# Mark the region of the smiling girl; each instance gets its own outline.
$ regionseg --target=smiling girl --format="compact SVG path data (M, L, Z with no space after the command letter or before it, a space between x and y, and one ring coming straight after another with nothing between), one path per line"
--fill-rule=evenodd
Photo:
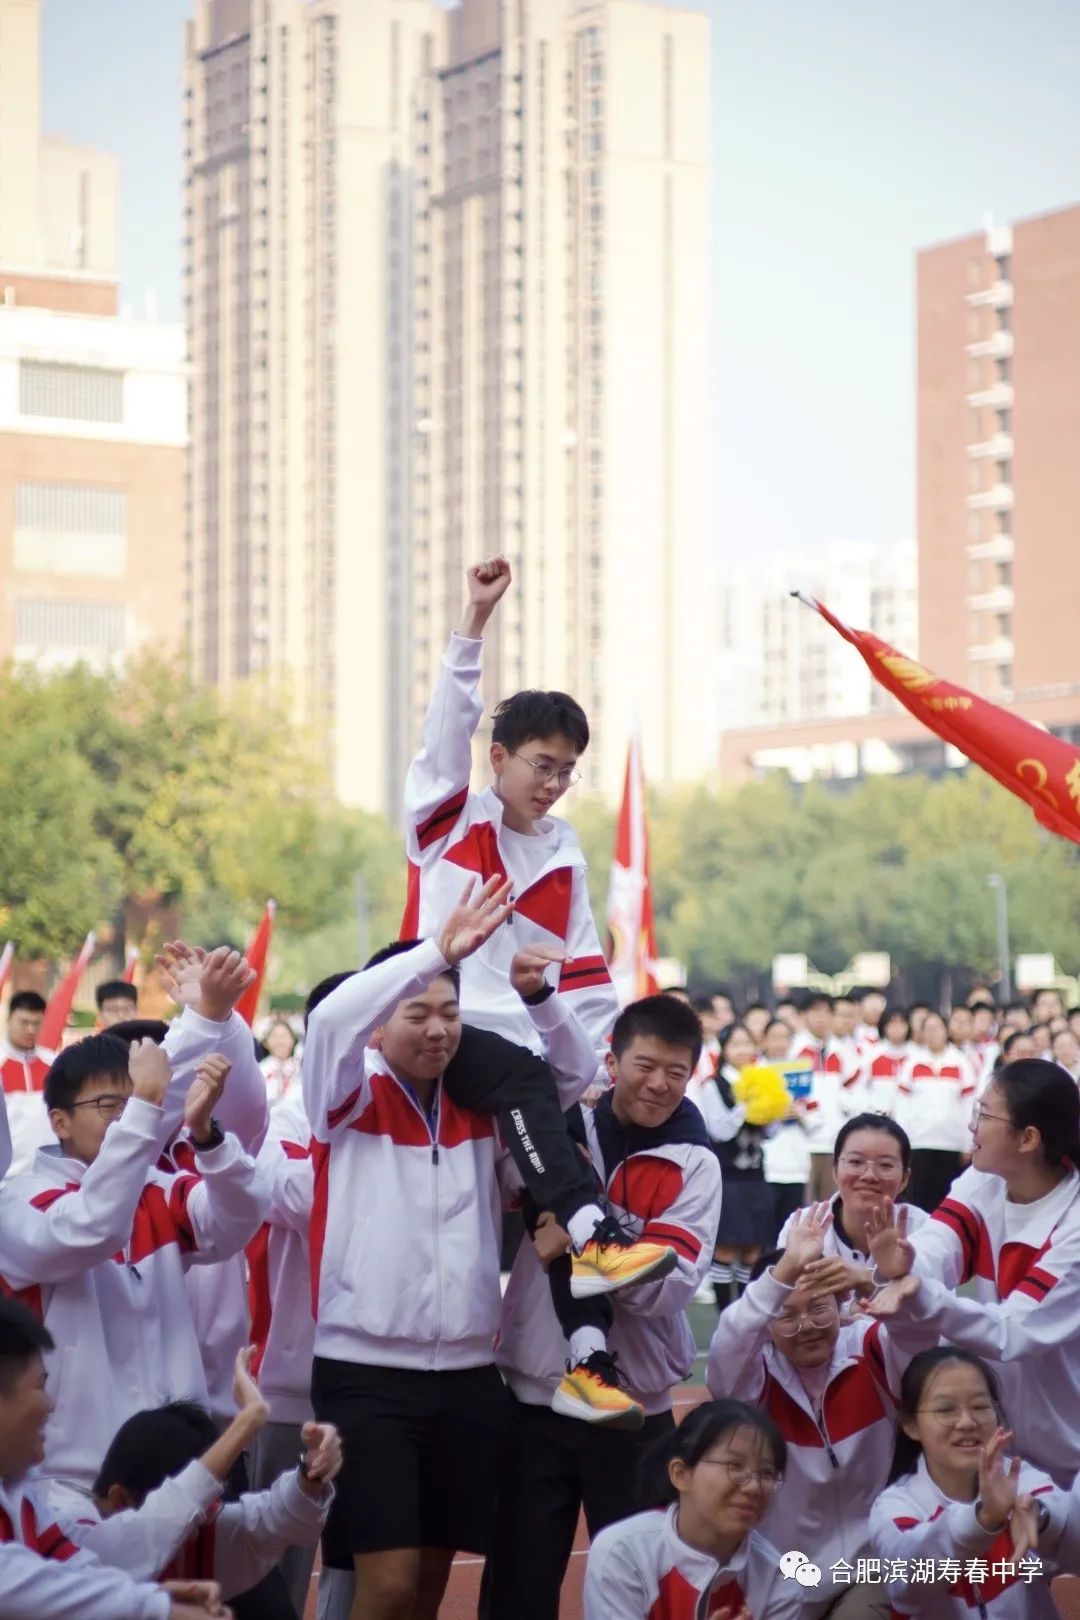
M909 1242L904 1218L887 1205L872 1221L871 1248L880 1278L901 1279L870 1301L865 1309L878 1317L906 1317L936 1326L943 1339L994 1362L1015 1420L1020 1451L1064 1485L1080 1471L1080 1173L1080 1094L1070 1076L1055 1064L1035 1058L1006 1065L971 1111L972 1165L955 1183L948 1198ZM972 1282L974 1298L960 1298L952 1290Z
M996 1619L1058 1615L1048 1587L1052 1560L1064 1546L1070 1498L1045 1475L1006 1451L1011 1437L1004 1427L998 1383L990 1367L966 1351L942 1347L919 1354L908 1366L901 1384L900 1423L889 1484L871 1510L870 1531L875 1554L904 1566L910 1576L917 1560L931 1560L940 1571L946 1560L953 1580L900 1580L889 1583L893 1610L935 1620L993 1614ZM1041 1561L1044 1570L1030 1582L1018 1566L1026 1556Z
M665 1436L646 1458L643 1471L644 1494L654 1508L609 1527L594 1540L588 1556L584 1595L584 1620L645 1620L649 1617L707 1614L714 1620L797 1620L803 1588L781 1576L778 1552L756 1529L782 1484L786 1455L785 1443L768 1415L735 1401L721 1399L696 1408L670 1436Z

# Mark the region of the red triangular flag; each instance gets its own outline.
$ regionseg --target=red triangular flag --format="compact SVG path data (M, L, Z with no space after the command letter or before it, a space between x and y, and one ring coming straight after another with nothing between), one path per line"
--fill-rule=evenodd
M657 956L651 886L648 827L644 779L636 728L629 745L622 801L617 825L614 859L610 876L607 919L612 941L611 977L621 1005L658 992Z
M140 954L138 948L133 947L128 949L126 957L125 969L122 977L124 983L135 984L136 970Z
M251 1027L256 1015L266 969L268 954L277 902L269 900L252 941L245 954L248 962L256 970L256 978L237 1003L236 1010Z
M1080 844L1080 751L1011 712L937 676L869 632L850 629L818 602L797 592L796 596L814 609L859 651L877 681L886 688L923 724L1030 806L1040 824L1062 837Z
M39 1046L54 1051L59 1050L80 980L93 954L96 942L95 936L92 932L87 935L81 950L64 977L57 986L47 1004L38 1040Z

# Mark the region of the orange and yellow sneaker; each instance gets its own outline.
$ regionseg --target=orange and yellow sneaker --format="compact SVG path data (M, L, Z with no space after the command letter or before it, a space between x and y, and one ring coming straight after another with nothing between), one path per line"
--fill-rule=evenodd
M675 1250L668 1246L633 1238L624 1232L610 1215L597 1224L592 1237L580 1253L572 1255L571 1293L574 1298L588 1298L608 1293L648 1280L657 1280L672 1270L678 1261Z
M618 1368L616 1355L598 1349L574 1366L568 1366L552 1400L552 1411L589 1423L629 1430L639 1429L644 1421L644 1410L627 1392L627 1380Z

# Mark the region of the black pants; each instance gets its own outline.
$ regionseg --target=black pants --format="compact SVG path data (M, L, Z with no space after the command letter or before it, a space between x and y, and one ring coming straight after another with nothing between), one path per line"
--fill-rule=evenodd
M793 1212L802 1207L805 1189L802 1184L788 1183L767 1183L771 1193L773 1202L773 1218L775 1227L770 1246L775 1245L784 1226Z
M563 1255L549 1264L548 1271L549 1292L554 1311L564 1336L568 1341L576 1329L588 1326L598 1327L605 1335L610 1331L613 1321L613 1308L609 1296L601 1295L585 1299L574 1299L571 1290L572 1265L568 1255ZM522 1210L528 1240L533 1236L540 1211L528 1193L522 1200ZM600 1189L594 1176L593 1189L594 1199L600 1197Z
M553 1212L563 1227L583 1207L598 1200L595 1176L570 1138L549 1066L540 1058L496 1034L465 1025L457 1052L444 1072L443 1083L451 1099L461 1107L497 1117L503 1139L538 1210Z
M640 1459L651 1443L675 1427L671 1412L648 1418L638 1432L617 1431L588 1424L514 1400L506 1466L500 1486L496 1536L485 1572L479 1613L482 1620L558 1620L560 1590L571 1554L580 1511L584 1508L590 1539L606 1526L637 1511L636 1481Z
M913 1149L911 1156L911 1181L906 1196L909 1201L931 1214L947 1197L953 1181L959 1176L963 1168L962 1155L958 1152L941 1150Z

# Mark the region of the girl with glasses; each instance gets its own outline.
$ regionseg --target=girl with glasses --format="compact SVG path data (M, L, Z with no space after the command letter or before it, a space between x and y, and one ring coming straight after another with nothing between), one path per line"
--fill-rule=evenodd
M842 1318L834 1294L823 1295L805 1283L806 1269L819 1260L832 1217L829 1204L817 1204L799 1212L790 1223L784 1250L762 1257L742 1298L721 1315L710 1349L706 1381L712 1396L745 1400L770 1414L785 1440L788 1457L783 1494L775 1498L763 1531L781 1550L802 1549L824 1570L844 1559L852 1566L869 1551L869 1511L875 1497L885 1484L895 1433L895 1402L903 1369L912 1355L937 1343L937 1331L910 1326L900 1335L881 1334L880 1323ZM828 1577L816 1591L802 1594L807 1615L818 1616L842 1601L844 1615L888 1614L884 1589L863 1585L837 1590Z
M900 1201L909 1183L912 1151L906 1132L895 1121L882 1114L862 1113L847 1121L837 1135L832 1160L838 1190L830 1202L832 1220L823 1236L822 1259L808 1267L806 1275L816 1293L829 1294L851 1291L867 1298L873 1291L872 1268L868 1222L887 1200ZM930 1217L915 1206L907 1205L908 1230L913 1232ZM790 1219L780 1237L781 1247L786 1241Z
M645 1456L642 1473L642 1496L652 1509L606 1528L593 1542L587 1561L583 1620L646 1620L661 1613L708 1614L711 1620L798 1620L804 1588L781 1574L779 1552L757 1529L781 1488L786 1458L785 1444L772 1420L760 1411L729 1399L701 1405ZM678 1610L671 1607L673 1592L678 1593Z
M901 1215L888 1203L872 1221L871 1245L878 1280L895 1280L865 1307L894 1326L906 1320L933 1327L944 1340L993 1362L1015 1421L1020 1452L1064 1485L1080 1471L1080 1173L1080 1093L1069 1075L1053 1063L1034 1058L1005 1065L971 1112L972 1164L931 1219L910 1239ZM952 1292L970 1283L972 1298Z
M990 1366L966 1351L942 1346L914 1357L901 1380L900 1419L889 1484L871 1509L871 1536L875 1555L906 1577L888 1584L894 1610L932 1620L968 1620L974 1610L998 1620L1058 1615L1048 1584L1058 1556L1071 1566L1075 1561L1077 1531L1068 1528L1070 1498L1045 1475L1011 1452L1011 1435L1004 1426L998 1382ZM1042 1569L1033 1580L1025 1576L1020 1560L1041 1561ZM916 1579L920 1570L935 1579Z

